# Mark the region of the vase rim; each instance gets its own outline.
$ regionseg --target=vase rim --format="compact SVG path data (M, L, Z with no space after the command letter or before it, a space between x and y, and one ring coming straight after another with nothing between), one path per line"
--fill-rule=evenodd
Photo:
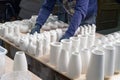
M64 43L70 43L72 41L69 39L62 39L61 42Z
M77 37L73 36L75 37L70 37L70 40L79 40L81 38Z
M24 51L17 51L16 54L20 55L24 54Z
M100 50L93 50L92 53L98 55L104 55L104 52Z
M120 42L117 42L113 45L117 46L120 46Z
M81 53L77 52L73 52L72 55L79 55Z
M106 49L110 50L114 50L114 47L111 45L104 45L103 47Z
M51 45L54 46L61 46L62 45L61 42L52 42Z

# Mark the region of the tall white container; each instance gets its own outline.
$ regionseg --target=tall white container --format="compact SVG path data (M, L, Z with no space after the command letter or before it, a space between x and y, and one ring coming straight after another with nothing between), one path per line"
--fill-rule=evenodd
M15 71L27 71L28 69L26 57L24 52L23 51L19 51L17 52L16 53L14 58L14 62L13 69Z
M95 42L95 34L89 34L88 37L87 48L92 48L90 47L94 46Z
M57 69L61 72L66 72L68 67L69 57L69 52L64 49L63 48L58 59Z
M38 39L37 42L36 47L37 45L36 49L36 53L35 56L38 57L44 56L43 55L43 43L41 42L44 42L40 39Z
M71 37L70 40L72 41L72 45L71 49L72 51L70 52L79 52L80 39L79 37Z
M69 52L70 55L72 45L72 41L69 39L63 39L61 40L62 46L62 48Z
M0 46L0 78L5 72L5 55L7 54L7 50L4 48Z
M88 67L91 54L90 50L89 49L85 49L81 51L80 56L81 54L82 64L82 74L86 74Z
M92 52L92 53L90 61L89 66L87 71L86 80L104 80L104 52L97 50L93 51Z
M58 61L58 59L60 55L62 48L62 44L59 42L55 42L51 43L50 56L50 63L55 66L57 65Z
M80 44L79 48L80 52L82 49L86 49L87 47L88 42L87 44L88 40L88 36L86 35L78 35L78 36L80 39Z
M120 42L116 42L114 46L115 46L115 72L120 72Z
M105 77L110 77L114 75L115 63L115 48L113 46L105 45L104 45L105 59Z
M71 55L70 60L68 66L67 72L67 76L71 78L72 79L79 78L81 74L82 69L81 71L82 67L82 63L80 54L77 52L73 52Z

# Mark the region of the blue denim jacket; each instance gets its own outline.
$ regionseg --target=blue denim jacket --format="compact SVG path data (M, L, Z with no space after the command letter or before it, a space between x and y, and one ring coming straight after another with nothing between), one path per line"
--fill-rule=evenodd
M75 10L73 11L75 11L71 19L68 30L66 31L65 35L69 36L73 36L75 32L79 26L79 25L85 23L85 24L89 23L87 24L91 24L95 23L95 21L90 19L95 16L96 16L97 10L97 0L76 0ZM38 17L36 21L36 25L43 25L46 21L52 11L57 0L45 0L45 1L42 7L39 12Z

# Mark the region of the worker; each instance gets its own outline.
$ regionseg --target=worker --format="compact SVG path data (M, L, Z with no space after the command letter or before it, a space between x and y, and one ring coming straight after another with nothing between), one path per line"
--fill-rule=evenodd
M80 25L89 24L95 24L96 22L97 6L97 0L59 0L59 1L62 5L64 9L71 17L68 29L67 30L60 40L63 39L68 39L74 35L75 33L75 32ZM38 17L36 21L35 27L31 30L31 34L34 34L32 33L36 32L40 33L40 30L42 26L46 21L52 11L57 0L45 0L45 1L42 7L39 12Z

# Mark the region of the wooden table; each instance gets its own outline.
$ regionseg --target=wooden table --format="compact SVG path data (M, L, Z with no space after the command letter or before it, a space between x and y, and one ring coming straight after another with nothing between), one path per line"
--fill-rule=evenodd
M49 64L49 59L47 55L42 57L36 57L26 52L25 51L28 60L30 61L28 62L29 68L30 72L31 71L40 77L44 80L57 80L55 79L60 80L73 80L66 76L66 73L60 73L56 68L56 67ZM4 41L5 45L5 47L8 51L9 52L10 52L10 48L12 47L12 50L16 50L13 52L11 52L15 54L15 51L21 50L20 49L20 48L14 45L14 44L7 40L2 37L0 37L0 39ZM80 80L85 80L85 75L82 75ZM101 37L104 35L98 34L96 34L97 37ZM114 79L111 78L112 79L110 79L104 79L107 80L114 80ZM79 79L74 79L77 80ZM7 53L9 54L11 53ZM115 79L115 80L116 80L118 79ZM117 76L118 78L118 75Z
M5 59L6 57L6 64L5 69L5 73L8 73L13 71L13 60L6 56ZM29 71L32 77L32 79L30 80L43 80L41 79L31 72Z

